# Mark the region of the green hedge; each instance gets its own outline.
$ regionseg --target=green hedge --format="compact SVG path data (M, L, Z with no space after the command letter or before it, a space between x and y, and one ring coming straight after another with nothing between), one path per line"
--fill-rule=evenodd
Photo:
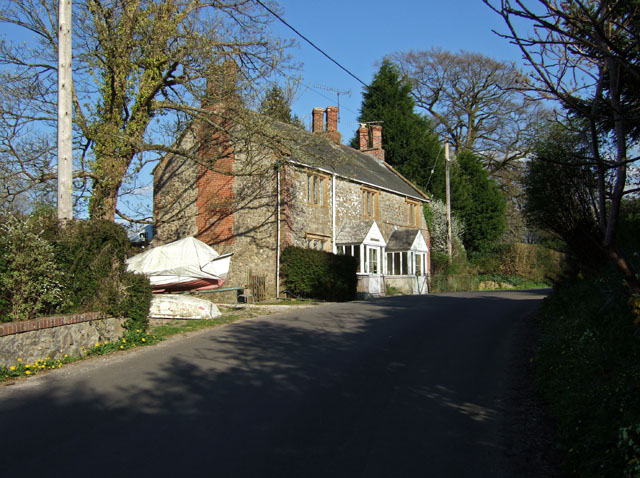
M356 297L357 289L357 259L350 256L341 256L321 251L293 247L289 247L283 250L281 257L281 274L285 287L294 294L301 297L333 301L345 301L352 300Z
M130 329L145 329L148 324L147 316L151 299L151 287L146 277L126 272L125 260L129 242L125 231L121 226L109 221L73 221L63 227L51 213L26 216L5 216L0 219L0 321L24 320L53 313L64 313L90 311L100 311L114 316L127 318L126 327Z
M634 324L634 300L617 272L609 270L596 276L556 284L553 295L545 301L540 313L540 347L533 361L537 388L555 425L557 447L564 471L570 476L587 477L640 477L640 357L639 327Z

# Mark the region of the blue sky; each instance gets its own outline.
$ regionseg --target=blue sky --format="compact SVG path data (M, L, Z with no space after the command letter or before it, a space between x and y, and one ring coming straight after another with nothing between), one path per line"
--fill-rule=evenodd
M493 33L491 29L505 31L501 18L487 7L481 0L395 0L370 0L362 2L339 0L326 0L321 3L297 0L280 0L284 19L328 54L366 83L371 81L385 55L396 51L423 50L438 46L451 51L465 50L480 53L498 60L521 62L521 57L518 49ZM340 95L341 121L339 125L343 143L349 143L357 127L356 122L362 98L363 86L302 39L298 38L298 47L290 51L296 60L304 63L302 72L303 83L292 109L309 127L312 108L337 104L336 93L315 88L318 84L329 88L351 91L351 96ZM273 27L281 36L296 37L292 31L277 20Z

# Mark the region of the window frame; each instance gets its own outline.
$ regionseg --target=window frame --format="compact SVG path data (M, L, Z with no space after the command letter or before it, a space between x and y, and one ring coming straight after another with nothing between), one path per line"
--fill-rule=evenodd
M327 192L328 194L328 176L314 172L307 172L307 182L306 203L313 207L319 207L323 208L327 207L328 203Z
M407 198L405 201L408 207L407 209L408 221L408 225L414 227L419 227L421 222L419 213L420 209L420 202L413 200Z
M366 219L379 219L379 202L380 192L379 190L367 187L361 187L362 211L362 216Z

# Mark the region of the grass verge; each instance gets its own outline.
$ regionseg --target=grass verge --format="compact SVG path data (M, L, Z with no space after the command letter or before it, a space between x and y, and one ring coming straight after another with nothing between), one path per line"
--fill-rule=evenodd
M209 320L180 320L168 321L164 324L150 327L149 333L139 329L128 331L119 340L99 342L88 348L83 348L80 356L65 355L60 359L52 359L48 357L28 363L19 358L16 364L6 367L0 365L0 382L9 380L29 377L42 372L60 368L64 365L82 360L88 357L110 354L138 347L152 345L157 343L172 335L181 334L219 326L258 315L249 309L229 311L217 318Z
M584 477L640 477L640 342L637 326L633 324L637 306L630 297L621 279L613 272L603 275L557 286L552 296L545 300L541 312L541 345L533 360L536 386L557 428L557 445L563 460L563 468L569 475Z

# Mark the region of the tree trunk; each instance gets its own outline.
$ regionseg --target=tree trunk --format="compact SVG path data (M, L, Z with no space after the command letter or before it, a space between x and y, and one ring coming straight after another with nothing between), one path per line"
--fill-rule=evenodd
M636 274L634 269L622 252L615 247L611 246L606 248L606 253L611 261L621 273L625 281L629 287L632 294L640 294L640 280Z
M91 198L89 204L89 214L91 219L103 219L111 221L115 220L116 209L119 192L122 181L126 174L131 158L126 156L124 157L114 155L97 158L96 163L95 173L98 179L94 181Z
M91 219L102 219L111 221L115 220L116 209L117 203L119 184L116 186L107 187L97 183L93 187L92 195L89 204L89 214Z

